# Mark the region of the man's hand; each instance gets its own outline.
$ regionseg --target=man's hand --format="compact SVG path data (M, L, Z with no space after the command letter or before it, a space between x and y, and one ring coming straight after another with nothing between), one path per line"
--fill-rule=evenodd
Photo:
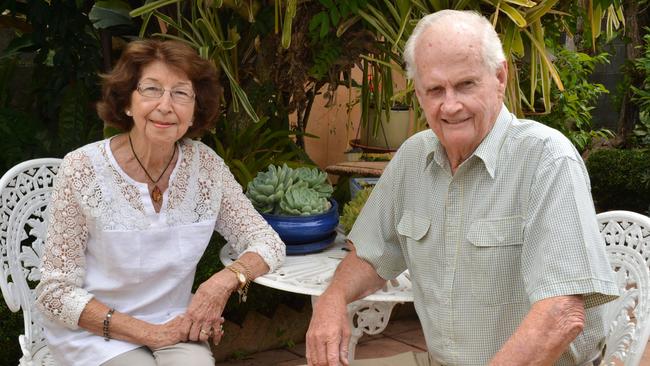
M339 364L348 365L348 348L350 337L350 326L347 314L347 307L343 297L335 294L325 294L320 297L315 305L306 338L306 358L310 366L338 366Z
M384 285L386 281L378 275L374 268L368 262L356 256L356 251L352 245L351 250L338 266L328 288L318 300L314 307L309 329L306 336L306 353L308 364L312 366L338 366L339 364L348 365L348 350L351 331L347 313L347 304L373 293Z

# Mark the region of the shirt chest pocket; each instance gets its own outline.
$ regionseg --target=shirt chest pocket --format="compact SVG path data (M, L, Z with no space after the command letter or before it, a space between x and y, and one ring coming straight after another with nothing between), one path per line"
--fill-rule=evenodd
M426 262L431 264L425 260L435 254L431 252L431 247L423 244L426 238L430 228L431 222L431 218L427 216L410 211L404 211L397 226L397 231L401 237L403 254L411 264L412 267L418 263ZM420 259L414 261L413 259Z
M521 269L521 258L523 243L523 235L522 218L518 216L474 221L470 227L467 237L469 244L472 283L471 288L472 294L479 302L491 305L502 304L527 301Z
M410 210L405 210L397 226L397 230L400 235L406 237L407 241L419 241L425 236L428 231L431 224L431 218L424 215L420 215Z

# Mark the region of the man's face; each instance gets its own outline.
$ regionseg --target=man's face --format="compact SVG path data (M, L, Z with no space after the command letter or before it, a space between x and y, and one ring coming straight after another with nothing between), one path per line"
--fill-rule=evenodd
M505 63L495 71L491 71L483 62L479 37L468 35L462 30L452 26L453 29L437 30L432 27L421 36L415 51L416 68L415 91L429 125L448 152L461 151L464 159L475 150L492 127L501 108L507 75Z

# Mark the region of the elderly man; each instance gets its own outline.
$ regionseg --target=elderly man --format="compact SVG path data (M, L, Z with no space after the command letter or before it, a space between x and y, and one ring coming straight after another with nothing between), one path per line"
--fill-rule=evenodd
M410 270L415 304L426 339L428 352L403 354L388 359L356 361L352 365L586 365L596 363L603 348L604 330L601 305L615 298L618 293L597 227L587 173L579 154L562 134L536 122L515 118L503 104L508 69L499 39L489 21L476 13L446 10L426 16L418 23L405 49L408 76L414 80L416 94L430 127L406 141L386 169L349 236L356 249L341 262L329 288L316 303L307 338L307 358L310 365L347 365L349 330L345 304L372 293L406 269Z

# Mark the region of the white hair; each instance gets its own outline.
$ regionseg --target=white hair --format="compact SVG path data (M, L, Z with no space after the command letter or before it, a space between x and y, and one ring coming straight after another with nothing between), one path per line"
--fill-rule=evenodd
M494 28L488 19L476 12L468 10L464 11L446 9L425 16L418 22L411 35L406 43L403 56L406 64L407 79L416 79L417 73L415 59L415 48L421 35L430 27L441 22L443 20L450 20L472 25L480 32L482 37L481 42L482 49L481 51L484 64L492 71L496 71L502 62L506 60L505 57L502 44Z

